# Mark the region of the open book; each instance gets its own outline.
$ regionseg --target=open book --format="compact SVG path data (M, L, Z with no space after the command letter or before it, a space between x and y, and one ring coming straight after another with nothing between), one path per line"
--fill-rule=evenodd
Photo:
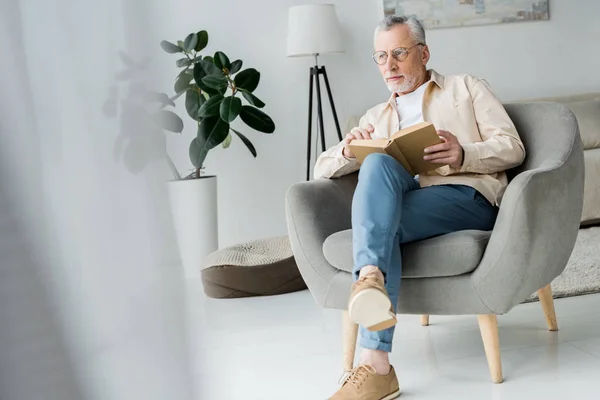
M421 174L440 167L444 165L437 163L432 163L423 159L425 148L443 142L437 134L436 129L432 123L424 122L401 130L397 132L388 139L362 139L352 140L348 146L361 164L370 153L382 153L390 155L403 165L406 170L412 175Z

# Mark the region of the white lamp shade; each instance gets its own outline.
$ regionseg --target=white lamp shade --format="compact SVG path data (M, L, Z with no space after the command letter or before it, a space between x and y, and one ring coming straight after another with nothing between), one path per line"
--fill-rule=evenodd
M321 5L310 5L294 6L289 9L288 34L287 41L287 53L288 57L310 56L315 54L334 53L340 53L344 52L341 34L339 24L334 5L330 4L323 4Z

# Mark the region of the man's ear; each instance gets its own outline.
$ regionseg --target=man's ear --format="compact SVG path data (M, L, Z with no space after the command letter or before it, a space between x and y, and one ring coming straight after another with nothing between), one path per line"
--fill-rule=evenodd
M425 65L426 65L430 58L430 54L429 49L427 45L424 45L421 53L422 55L422 64Z

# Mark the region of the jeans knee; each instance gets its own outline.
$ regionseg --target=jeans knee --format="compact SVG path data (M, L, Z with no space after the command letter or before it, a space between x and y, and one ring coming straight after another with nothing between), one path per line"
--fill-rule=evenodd
M372 173L381 174L383 168L391 166L397 162L394 158L389 155L381 153L370 153L365 159L362 164L360 168L360 174L366 174L370 175Z

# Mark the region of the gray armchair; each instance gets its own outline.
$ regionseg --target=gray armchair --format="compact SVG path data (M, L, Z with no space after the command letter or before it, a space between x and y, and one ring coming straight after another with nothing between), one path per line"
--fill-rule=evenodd
M462 231L408 244L403 251L404 269L399 301L396 309L398 313L422 315L422 324L427 325L429 315L477 314L493 382L499 383L503 381L501 366L496 315L506 313L537 290L550 330L557 330L550 282L564 270L576 241L582 209L584 174L582 147L577 122L571 111L556 103L505 104L528 152L524 165L508 172L510 183L505 193L494 229L490 232ZM286 194L286 207L288 230L293 252L300 271L316 302L323 307L346 310L352 282L351 202L357 179L356 173L337 179L322 179L294 184ZM349 370L353 367L357 328L344 312L344 370Z

